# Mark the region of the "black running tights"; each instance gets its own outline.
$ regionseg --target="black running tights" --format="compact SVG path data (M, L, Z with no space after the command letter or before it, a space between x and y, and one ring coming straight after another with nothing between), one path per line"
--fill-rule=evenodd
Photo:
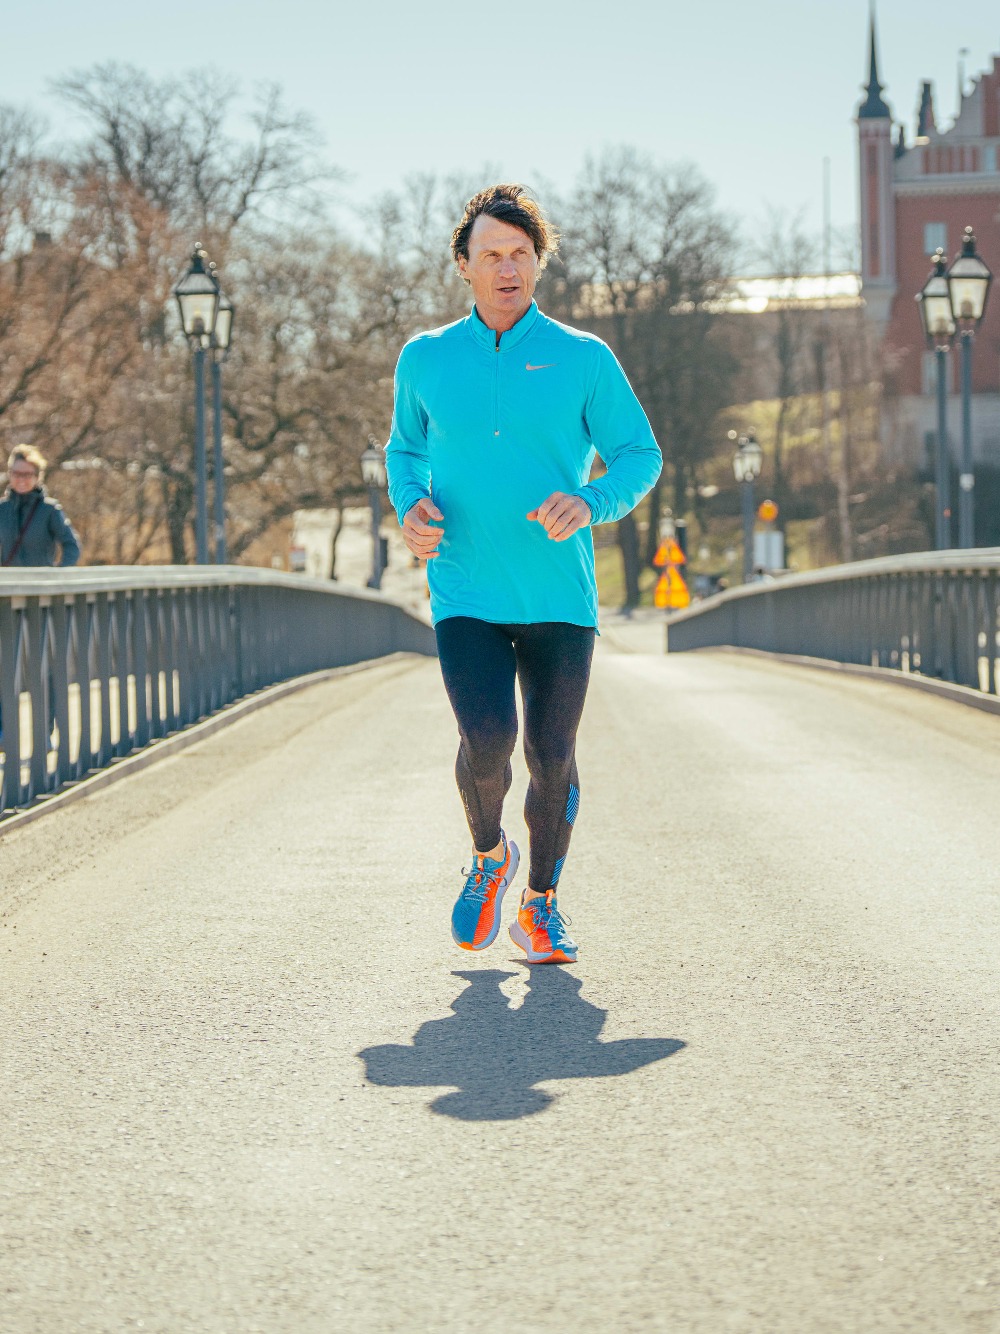
M529 887L537 893L556 886L565 860L579 804L579 783L575 758L575 741L588 686L595 631L568 623L496 624L469 617L451 617L437 623L436 635L444 683L458 723L460 740L455 773L475 847L483 853L499 844L503 802L512 780L510 760L518 733L514 679L520 684L524 716L524 753L530 777L524 811L530 839Z

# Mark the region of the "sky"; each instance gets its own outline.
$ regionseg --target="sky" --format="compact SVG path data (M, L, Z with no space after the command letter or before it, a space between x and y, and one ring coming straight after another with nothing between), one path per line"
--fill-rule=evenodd
M238 78L248 93L259 82L279 82L292 106L310 113L324 138L328 160L348 174L338 198L346 226L352 209L415 172L474 174L489 167L500 177L567 191L588 153L627 143L665 164L693 162L714 186L719 206L738 221L750 245L772 207L790 216L802 210L805 227L818 236L822 228L823 159L830 158L832 227L847 236L853 232L856 210L855 113L867 72L869 0L541 0L537 4L383 0L173 0L168 6L124 0L35 0L6 10L0 42L0 100L45 114L56 138L72 137L78 127L51 94L52 79L108 60L134 64L157 78L211 65ZM955 115L960 48L969 78L987 68L1000 48L1000 7L995 0L878 0L877 11L881 76L889 103L912 137L920 79L934 79L939 126Z

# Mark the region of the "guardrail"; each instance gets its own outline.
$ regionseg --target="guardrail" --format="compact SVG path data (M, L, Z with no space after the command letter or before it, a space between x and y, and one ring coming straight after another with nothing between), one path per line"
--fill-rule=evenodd
M291 677L403 651L434 655L436 647L431 625L379 594L266 570L232 566L208 569L180 567L119 567L0 571L0 818L157 739L192 724L244 696Z
M937 678L997 695L1000 672L1000 548L907 555L855 563L734 588L671 616L667 624L667 652L677 652L712 646L729 645L891 669Z

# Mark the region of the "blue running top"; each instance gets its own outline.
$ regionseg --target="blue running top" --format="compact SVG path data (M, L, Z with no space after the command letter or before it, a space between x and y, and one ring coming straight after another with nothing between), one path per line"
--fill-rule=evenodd
M418 500L429 495L444 516L439 554L427 563L433 623L459 615L492 622L524 624L557 621L596 628L598 615L592 534L586 526L561 543L550 539L540 523L525 518L556 490L582 497L591 509L593 524L614 521L630 511L658 478L663 460L647 419L613 352L599 338L549 319L533 303L521 320L499 338L481 321L475 307L467 318L412 338L403 348L396 370L393 424L386 450L390 500L400 521ZM604 476L588 480L596 452L608 468Z

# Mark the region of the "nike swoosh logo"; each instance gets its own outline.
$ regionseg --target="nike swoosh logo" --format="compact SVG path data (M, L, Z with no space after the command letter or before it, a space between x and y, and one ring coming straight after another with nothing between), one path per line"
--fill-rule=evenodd
M532 371L552 368L557 364L551 363L539 365L533 365L527 362L525 367L526 371Z

